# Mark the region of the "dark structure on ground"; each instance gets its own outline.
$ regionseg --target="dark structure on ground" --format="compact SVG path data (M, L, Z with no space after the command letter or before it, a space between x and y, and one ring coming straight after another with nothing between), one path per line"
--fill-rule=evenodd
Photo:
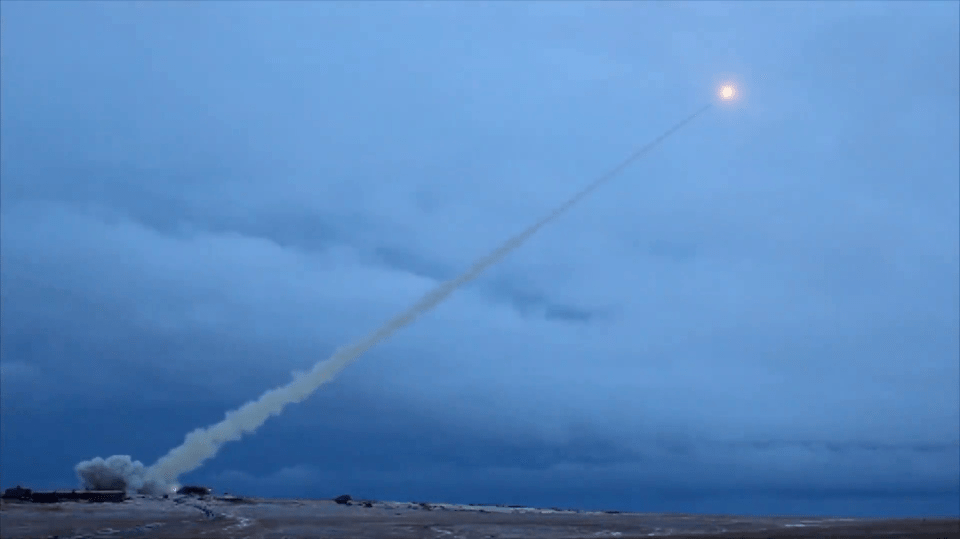
M86 491L77 491L66 494L68 500L73 499L73 495L77 501L85 501L95 503L116 503L123 502L127 497L126 492L121 490L111 491L95 491L90 490Z
M32 492L31 501L34 503L58 503L60 500L58 493L54 491L40 492Z
M63 490L53 491L34 491L18 486L7 490L3 494L3 499L17 500L35 503L55 503L71 501L76 502L105 503L116 503L123 502L127 497L125 492L121 490L73 490L67 491Z
M180 488L176 493L184 495L203 496L207 496L211 493L211 489L207 487L187 485Z
M343 505L351 505L350 502L352 499L351 495L345 494L334 498L335 503Z
M31 501L32 492L31 489L22 488L19 484L17 487L5 489L1 499Z

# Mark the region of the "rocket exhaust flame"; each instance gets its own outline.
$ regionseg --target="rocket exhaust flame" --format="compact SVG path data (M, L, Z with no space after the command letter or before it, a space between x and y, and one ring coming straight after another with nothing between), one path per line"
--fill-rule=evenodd
M707 104L669 129L651 142L640 148L615 167L592 182L565 202L525 230L510 238L492 252L481 258L458 277L440 284L411 307L359 341L337 350L329 359L318 363L308 372L297 375L289 384L268 391L255 400L227 413L225 419L211 426L191 431L180 446L174 448L149 468L127 456L114 456L105 460L98 458L80 463L75 468L85 487L94 488L103 482L115 486L122 481L129 490L158 494L166 492L179 476L196 469L215 455L225 443L239 440L244 434L254 432L271 416L280 414L287 405L303 401L320 386L329 381L368 350L439 304L461 286L475 279L520 246L541 229L561 216L582 200L712 106Z

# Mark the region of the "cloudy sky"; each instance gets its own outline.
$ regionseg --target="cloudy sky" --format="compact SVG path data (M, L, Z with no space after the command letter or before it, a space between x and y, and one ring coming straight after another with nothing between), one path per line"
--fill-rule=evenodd
M490 272L347 369L341 376L182 480L240 494L496 503L649 511L878 515L959 514L960 496L960 10L956 2L910 3L261 3L4 2L2 13L2 108L0 222L2 272L1 486L73 487L75 462L124 453L149 464L201 427L363 335L548 211L638 147L712 99L718 83L732 79L743 89L737 104L714 107Z

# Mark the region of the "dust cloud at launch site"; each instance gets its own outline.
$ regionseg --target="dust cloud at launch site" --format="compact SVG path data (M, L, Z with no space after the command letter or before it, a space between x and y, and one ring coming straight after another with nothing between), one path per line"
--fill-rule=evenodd
M240 440L244 434L253 433L272 416L280 414L287 405L303 401L323 384L329 381L368 350L438 305L461 286L475 279L524 243L541 229L555 220L685 125L710 108L708 103L632 154L618 165L592 182L531 226L506 241L497 248L477 261L458 277L440 284L412 306L357 342L338 349L329 359L317 362L309 372L298 374L290 383L268 391L237 409L228 412L223 420L213 425L190 432L180 446L174 448L149 467L125 455L115 455L105 459L99 457L78 463L74 469L85 489L119 489L153 495L163 494L177 488L179 476L199 468L206 461L215 456L225 443ZM730 89L722 99L728 99L734 95Z

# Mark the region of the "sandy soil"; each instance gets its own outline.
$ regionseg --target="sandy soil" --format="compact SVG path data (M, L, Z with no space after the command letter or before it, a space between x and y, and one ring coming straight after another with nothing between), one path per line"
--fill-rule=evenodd
M479 539L540 538L549 539L671 537L761 538L774 537L859 537L960 539L960 519L917 519L881 520L797 517L755 518L751 517L660 514L584 512L509 507L381 502L337 504L332 501L252 499L240 501L179 496L170 499L134 498L122 503L77 503L38 504L4 501L0 505L0 538L119 538L123 537L205 539L235 538L240 539L325 538L378 539L382 538Z

